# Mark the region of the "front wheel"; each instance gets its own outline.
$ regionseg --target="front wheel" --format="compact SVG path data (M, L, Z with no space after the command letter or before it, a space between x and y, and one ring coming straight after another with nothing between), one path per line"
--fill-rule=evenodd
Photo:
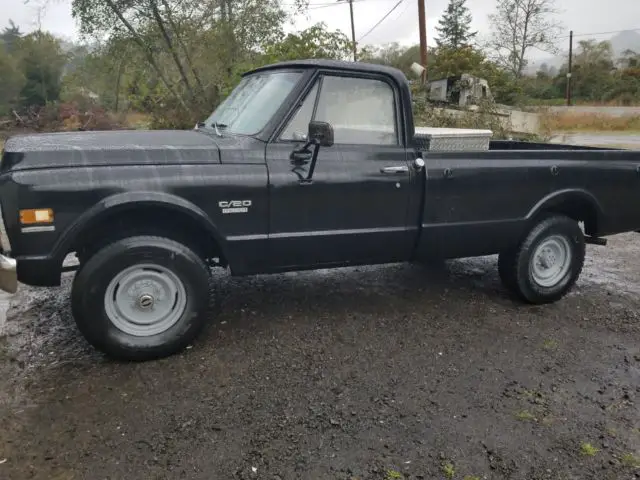
M117 241L103 248L89 258L74 278L72 292L72 310L77 326L89 343L109 356L124 360L148 360L169 356L185 348L198 334L206 322L206 314L209 301L209 272L204 261L186 245L162 237L136 236Z
M528 303L543 304L555 302L565 296L572 289L580 274L584 264L586 249L584 236L577 222L563 215L549 215L534 225L522 242L512 250L501 254L499 260L499 269L501 278L506 287L513 291Z

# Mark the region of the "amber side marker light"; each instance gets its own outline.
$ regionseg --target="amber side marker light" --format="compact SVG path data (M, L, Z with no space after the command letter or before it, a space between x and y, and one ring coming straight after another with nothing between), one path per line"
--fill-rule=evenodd
M54 214L52 209L26 209L20 211L20 221L22 225L49 224L53 223L54 219Z

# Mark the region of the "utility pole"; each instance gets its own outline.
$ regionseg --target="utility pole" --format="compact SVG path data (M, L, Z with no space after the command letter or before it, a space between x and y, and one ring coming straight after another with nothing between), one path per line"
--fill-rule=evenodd
M358 61L357 60L357 47L355 33L354 13L353 6L353 0L337 0L338 2L343 1L349 1L350 11L351 29L352 37L353 59L354 62Z
M571 100L572 90L572 67L573 45L573 31L570 31L569 42L570 42L569 49L568 71L567 74L567 81L566 98L567 106L571 106L572 98Z
M355 63L357 60L357 48L355 34L354 16L353 5L353 0L349 0L350 9L351 25L352 34L353 52L353 59Z
M420 43L420 47L421 61L422 65L425 69L422 76L422 83L426 85L427 73L427 63L428 59L427 52L427 44L426 21L426 9L425 4L426 0L418 0L419 26Z

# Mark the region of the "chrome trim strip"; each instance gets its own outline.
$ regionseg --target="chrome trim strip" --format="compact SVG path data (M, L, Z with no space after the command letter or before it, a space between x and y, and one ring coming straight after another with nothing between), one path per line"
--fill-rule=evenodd
M33 226L31 227L22 227L21 229L21 233L30 233L47 232L51 232L55 231L55 226Z

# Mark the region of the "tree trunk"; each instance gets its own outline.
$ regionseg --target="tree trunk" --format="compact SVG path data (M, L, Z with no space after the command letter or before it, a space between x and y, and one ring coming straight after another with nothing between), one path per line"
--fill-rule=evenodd
M177 26L173 19L170 7L167 0L162 0L163 5L166 10L169 23L174 33L176 40L178 43L184 54L187 65L191 72L199 88L201 93L206 97L206 92L198 73L191 59L189 52L181 38L178 32Z
M185 87L188 91L191 98L195 100L195 94L191 86L183 66L179 58L170 36L165 27L164 22L160 14L156 0L150 0L151 7L153 15L172 56L177 67Z
M115 4L113 0L104 0L105 2L132 35L134 40L142 49L148 62L155 71L162 82L168 90L179 102L184 109L188 111L189 109L183 97L177 93L166 77L163 73L150 50L138 33L128 20L124 16Z
M522 72L524 68L525 58L528 43L529 39L529 34L528 30L531 17L532 13L532 6L530 1L526 6L526 10L523 15L525 15L521 42L521 48L520 53L518 59L518 68L517 77L520 78L522 77Z
M119 63L117 75L115 89L115 112L117 113L119 109L119 99L121 79L123 73L126 56L124 54Z

